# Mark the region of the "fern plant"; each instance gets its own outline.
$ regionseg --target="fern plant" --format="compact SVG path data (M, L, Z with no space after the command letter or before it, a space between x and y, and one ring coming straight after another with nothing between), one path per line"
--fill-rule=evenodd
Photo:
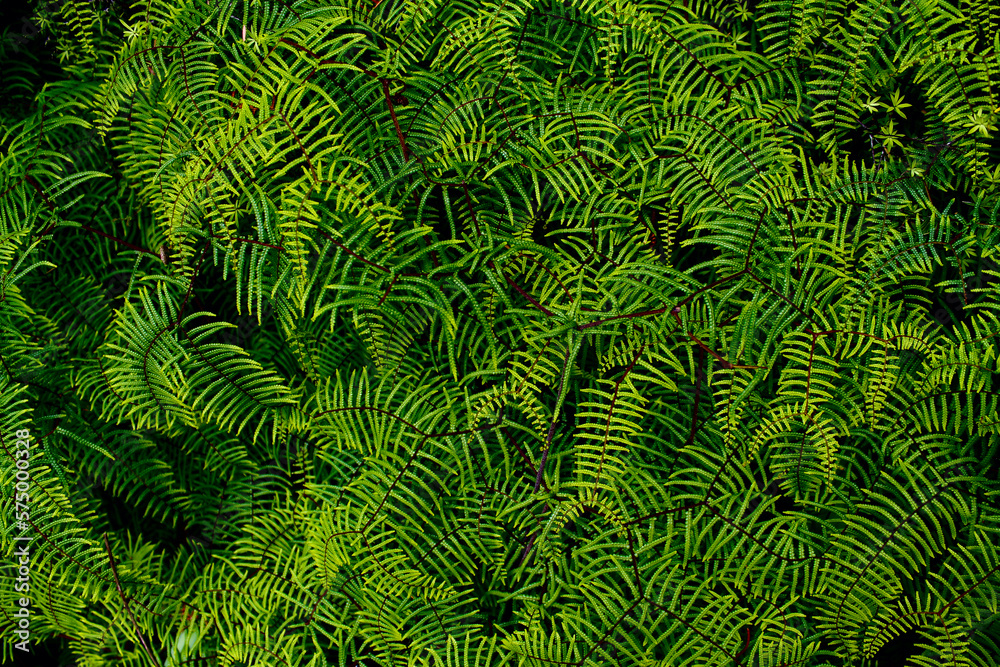
M31 651L54 646L66 665L448 666L995 666L1000 655L997 348L998 314L1000 14L994 2L609 1L323 0L144 1L126 9L71 0L53 9L31 50L0 39L5 98L0 121L0 403L3 660L19 660L15 548L31 537ZM16 431L30 429L30 519L15 521Z

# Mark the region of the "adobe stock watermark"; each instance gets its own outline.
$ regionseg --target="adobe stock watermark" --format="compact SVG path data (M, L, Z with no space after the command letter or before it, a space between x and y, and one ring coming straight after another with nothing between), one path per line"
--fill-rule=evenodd
M68 0L47 0L37 8L35 15L22 18L20 27L7 36L14 53L20 52L23 46L35 38L41 31L44 18L58 15L60 8L66 4ZM118 0L83 0L88 3L95 6L94 10L102 10L107 13L118 4Z
M257 318L256 314L245 313L239 316L234 324L236 324L236 328L227 328L220 331L219 335L223 343L228 344L235 345L246 350L249 346L250 340L252 336L258 329ZM260 322L263 324L268 316L273 312L273 306L269 303L265 303L260 312Z
M114 309L124 304L124 295L128 287L130 280L130 276L124 273L120 272L112 275L108 279L108 285L104 293L102 300L102 306Z
M30 368L22 369L13 376L14 381L22 383L37 383L50 371L51 364L49 362L52 355L57 353L59 349L58 341L53 338L43 338L35 337L36 342L44 343L43 348L29 355L35 362ZM103 291L100 302L102 307L114 308L123 304L123 296L127 288L129 281L128 275L118 273L109 278L108 287Z
M84 130L84 135L82 138L63 146L61 146L57 149L69 157L76 155L100 141L99 131L92 125Z
M31 572L30 545L33 538L28 532L30 525L30 501L31 477L29 468L30 462L30 433L28 429L16 430L15 455L15 501L14 505L15 525L19 534L13 538L15 543L14 556L17 575L14 581L14 591L22 595L16 601L15 608L12 615L16 624L15 635L20 641L13 643L17 650L28 652L31 616L30 579Z
M984 275L988 271L998 275L992 276L996 282L1000 279L1000 263L989 257L980 259L975 275L963 281L965 296L961 293L956 291L949 291L944 294L943 300L951 310L938 306L930 316L939 324L943 326L955 324L955 318L961 319L967 297L971 300L973 290L980 289L990 282L990 276Z

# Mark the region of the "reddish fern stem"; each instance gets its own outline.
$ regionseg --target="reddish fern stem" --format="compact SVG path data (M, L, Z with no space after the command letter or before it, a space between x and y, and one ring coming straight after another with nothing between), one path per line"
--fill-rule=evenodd
M749 649L751 634L751 626L746 628L746 640L743 649L738 652L734 657L734 666L738 667L740 662L740 657Z
M505 280L533 305L540 310L547 316L551 317L553 313L543 306L535 299L524 290L514 281L506 275L504 275ZM497 269L491 259L487 262L487 266L492 269Z
M115 562L106 532L104 535L104 542L117 591L131 620L135 631L142 646L154 665L159 663L153 655L145 639L140 630L127 598L124 593L120 583Z
M403 154L404 162L408 162L410 158L410 152L408 148L395 113L391 97L389 93L389 80L382 77L381 82L383 91L389 110L401 147Z
M538 467L536 479L533 492L537 492L543 481L544 468L554 431L559 416L558 411L553 417L546 439L541 459ZM562 395L560 389L563 382L571 356L567 353L564 363L562 371L556 385L557 397Z

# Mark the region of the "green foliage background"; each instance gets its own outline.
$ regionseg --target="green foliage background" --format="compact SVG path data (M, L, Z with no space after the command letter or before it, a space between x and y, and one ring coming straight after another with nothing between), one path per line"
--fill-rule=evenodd
M658 665L996 665L1000 655L997 368L1000 147L1000 10L995 2L775 0L745 6L726 0L528 0L144 1L125 11L73 0L40 13L52 58L5 36L0 45L0 402L3 659L14 657L13 431L32 429L32 641L55 643L80 667L214 665Z

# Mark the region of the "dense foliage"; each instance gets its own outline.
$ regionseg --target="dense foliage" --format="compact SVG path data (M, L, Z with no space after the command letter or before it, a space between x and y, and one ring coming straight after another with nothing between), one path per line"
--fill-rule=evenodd
M995 2L779 0L742 4L728 0L344 0L146 0L131 6L73 0L32 5L38 35L7 29L0 40L0 397L3 660L14 658L14 432L31 429L32 640L62 651L64 664L96 666L601 665L655 666L997 665L1000 654L997 337L1000 333L1000 142L1000 7Z

